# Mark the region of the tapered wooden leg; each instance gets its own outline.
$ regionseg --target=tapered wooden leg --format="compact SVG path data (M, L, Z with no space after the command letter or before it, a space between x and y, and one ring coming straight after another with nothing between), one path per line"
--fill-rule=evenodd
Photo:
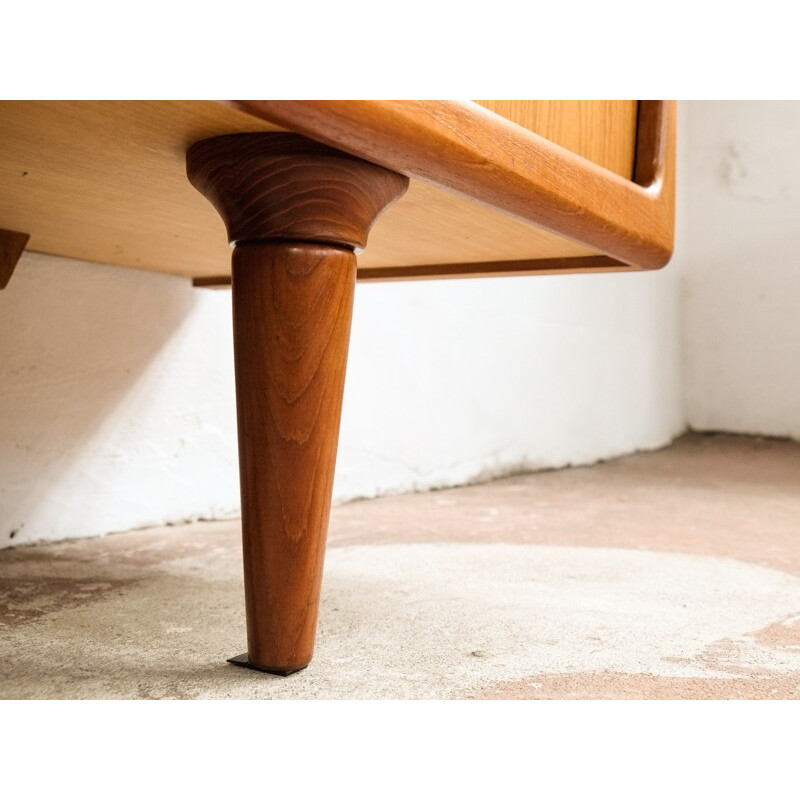
M339 427L356 269L355 249L364 248L370 226L381 210L402 194L408 184L405 177L295 135L266 133L219 137L194 144L187 153L187 172L192 183L210 199L225 220L234 250L232 284L248 653L231 660L244 666L285 675L306 667L313 653Z
M305 667L312 658L338 437L357 260L351 250L311 244L270 243L238 247L234 254L232 280L245 578L249 661L260 668L285 674Z

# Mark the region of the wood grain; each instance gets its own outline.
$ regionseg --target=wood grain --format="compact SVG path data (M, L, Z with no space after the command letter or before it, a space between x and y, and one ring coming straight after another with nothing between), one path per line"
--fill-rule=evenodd
M248 641L247 666L284 675L305 667L312 658L338 437L356 271L355 249L365 246L370 228L379 214L406 190L408 178L293 134L259 133L211 138L192 145L187 154L187 174L194 185L211 200L225 221L234 248L232 278L234 343Z
M213 101L0 101L0 227L31 233L30 250L91 261L128 266L191 277L213 276L230 273L230 253L219 217L185 179L185 150L197 140L220 135L279 129L277 124ZM379 219L370 235L370 245L359 259L361 267L387 267L587 256L598 253L597 249L559 235L429 183L413 180L408 192ZM544 125L537 133L570 147L597 140L592 131L628 141L635 116L631 102L613 102L612 123L605 122L606 105L589 103L574 119L578 129L560 124L559 101L523 101L533 109L541 102L553 110L537 115ZM630 170L631 152L619 170Z
M404 193L409 183L406 177L294 134L285 133L258 133L216 137L195 143L187 152L187 173L192 184L211 201L225 221L230 243L269 239L311 242L332 242L360 251L365 247L370 228L380 213Z
M188 276L204 273L204 266L230 270L230 255L219 216L185 179L185 150L199 139L243 131L275 131L277 126L210 101L0 101L0 227L28 231L31 237L28 249L72 258Z
M321 245L269 243L236 247L233 257L234 337L248 643L248 661L262 669L284 674L304 668L312 658L336 455L357 260L351 250Z
M674 235L674 103L664 104L656 149L661 155L656 178L646 187L616 175L473 103L446 101L236 101L236 107L416 179L444 187L572 239L620 261L645 269L660 268L670 259Z
M25 248L29 238L29 234L4 229L0 229L0 290L4 289L7 285Z
M588 100L476 100L479 105L576 154L629 180L633 174L633 164L637 127L637 101Z

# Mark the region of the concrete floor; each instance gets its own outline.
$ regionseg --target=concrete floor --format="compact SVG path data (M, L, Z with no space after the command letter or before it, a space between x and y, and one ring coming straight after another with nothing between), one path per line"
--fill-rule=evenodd
M744 437L688 435L661 452L635 455L594 466L514 477L479 486L354 503L333 510L316 656L309 668L286 679L242 670L224 662L245 649L239 523L200 523L0 552L0 698L800 698L800 444Z

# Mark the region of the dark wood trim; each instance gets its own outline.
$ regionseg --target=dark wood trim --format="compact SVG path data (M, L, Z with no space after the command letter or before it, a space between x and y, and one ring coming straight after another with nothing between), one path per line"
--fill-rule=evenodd
M674 232L675 101L642 101L639 111L635 180L627 180L471 102L441 101L255 101L227 101L236 108L400 173L444 187L572 239L628 265L646 270L662 267L672 255Z
M291 133L258 133L216 137L195 143L187 153L187 174L192 184L211 201L222 217L233 243L232 300L248 653L233 662L284 676L307 666L313 653L340 420L356 272L356 249L363 247L376 216L407 189L408 178Z
M584 257L463 263L418 265L387 267L358 267L357 280L361 282L387 282L407 280L470 278L485 277L508 277L539 274L548 275L640 271L636 268L605 256L588 256ZM231 287L231 275L193 278L193 285L198 288L223 289Z
M665 137L661 135L664 125L664 116L668 111L667 104L662 101L650 100L643 100L638 103L636 142L633 175L633 181L644 188L653 185L658 181L667 157Z
M356 257L351 249L327 245L270 242L235 248L233 256L233 320L242 517L243 556L249 666L284 675L306 667L313 655L341 412L355 282Z
M0 229L0 290L4 289L8 284L17 264L23 253L30 237L29 234Z
M605 256L588 256L584 257L463 263L401 266L390 268L359 268L357 278L361 282L372 282L429 279L493 277L508 277L538 274L566 274L604 272L639 271L635 268Z
M214 289L225 289L231 287L232 279L232 275L222 275L220 276L209 276L197 277L192 279L192 285L197 288Z

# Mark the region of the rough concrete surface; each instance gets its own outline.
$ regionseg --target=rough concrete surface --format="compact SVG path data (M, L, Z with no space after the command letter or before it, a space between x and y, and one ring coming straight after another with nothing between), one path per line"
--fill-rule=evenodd
M0 552L0 698L272 698L276 699L469 698L800 698L800 444L743 437L688 435L661 452L635 455L594 466L514 477L478 486L353 503L333 510L316 655L309 668L286 679L239 669L224 662L245 649L239 523L217 522L131 532L102 538L14 549Z

